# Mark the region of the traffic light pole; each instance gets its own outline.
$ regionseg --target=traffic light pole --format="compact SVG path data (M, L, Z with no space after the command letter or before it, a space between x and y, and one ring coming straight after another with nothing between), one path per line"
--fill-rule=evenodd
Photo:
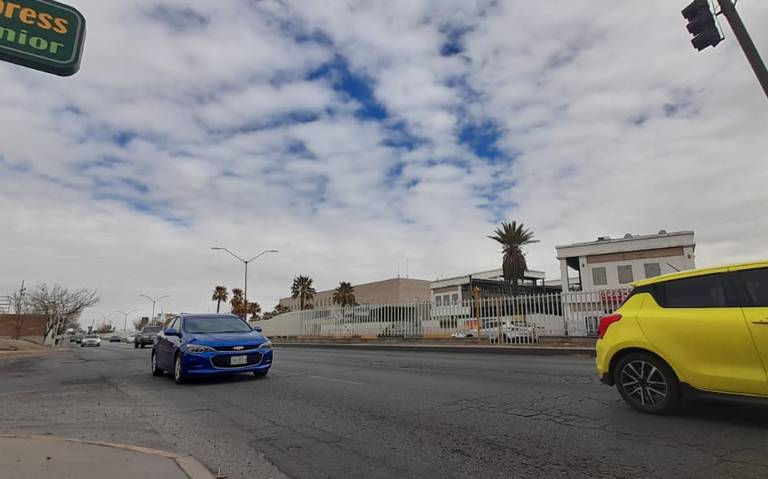
M768 98L768 71L757 50L732 1L733 0L718 0L722 12L728 21L734 34L738 41L759 81L762 88Z

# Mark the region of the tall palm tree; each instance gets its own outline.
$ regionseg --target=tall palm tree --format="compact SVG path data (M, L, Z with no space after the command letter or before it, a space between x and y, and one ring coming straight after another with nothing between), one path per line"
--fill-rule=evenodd
M339 285L334 291L332 298L333 303L342 306L352 306L356 304L356 301L354 293L354 288L351 283L341 281Z
M311 300L316 292L312 285L313 281L310 277L301 275L295 277L291 289L291 295L292 299L299 298L301 310L304 310L308 300Z
M220 304L227 301L229 294L227 288L224 286L216 286L213 291L212 300L217 302L217 313L221 312L220 311Z
M243 290L239 288L232 288L232 297L230 301L230 304L232 308L231 312L236 315L243 316L244 312L243 295Z
M510 223L504 222L499 226L489 238L494 240L501 244L503 256L502 261L502 269L504 280L509 283L511 280L513 287L513 295L517 296L517 290L518 282L522 279L527 268L525 253L522 247L539 241L533 239L534 233L524 227L523 223L517 224L514 220Z

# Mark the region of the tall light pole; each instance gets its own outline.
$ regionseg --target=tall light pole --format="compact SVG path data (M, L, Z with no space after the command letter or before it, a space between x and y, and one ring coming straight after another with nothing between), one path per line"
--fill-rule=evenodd
M248 264L251 262L268 253L278 253L278 250L265 250L253 257L247 260L242 258L236 254L226 248L220 247L212 247L211 250L219 250L224 251L228 253L243 263L245 268L244 279L244 306L245 304L243 319L247 319L248 309L247 293L248 271Z
M127 330L127 320L128 314L139 311L137 310L139 309L134 309L132 310L127 312L121 311L116 311L116 312L124 315L124 325L123 332L126 332Z
M170 295L164 295L157 298L156 299L144 294L140 294L139 296L147 299L151 301L152 303L152 315L150 321L154 321L155 310L155 306L157 302L161 301L162 299L170 297Z
M765 94L768 96L768 71L760 56L758 51L755 46L735 7L735 1L729 0L718 0L721 10L728 21L734 34L737 39Z

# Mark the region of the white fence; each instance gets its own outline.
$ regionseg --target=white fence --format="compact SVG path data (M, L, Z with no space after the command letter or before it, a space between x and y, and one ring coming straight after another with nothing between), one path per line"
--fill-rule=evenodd
M0 296L0 314L9 314L11 311L11 307L12 303L11 298L10 296Z
M287 313L258 323L268 336L280 337L327 338L424 338L479 337L492 342L537 342L538 338L559 336L580 337L595 337L600 317L614 311L630 291L621 289L584 292L552 293L511 297L486 298L478 300L467 300L440 306L424 303L397 305L364 305L323 308Z

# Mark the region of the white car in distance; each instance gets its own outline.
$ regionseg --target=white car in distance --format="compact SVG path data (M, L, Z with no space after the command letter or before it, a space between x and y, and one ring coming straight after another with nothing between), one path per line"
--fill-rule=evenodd
M84 336L81 342L81 347L90 347L92 346L99 347L101 343L101 338L97 335L91 334Z

